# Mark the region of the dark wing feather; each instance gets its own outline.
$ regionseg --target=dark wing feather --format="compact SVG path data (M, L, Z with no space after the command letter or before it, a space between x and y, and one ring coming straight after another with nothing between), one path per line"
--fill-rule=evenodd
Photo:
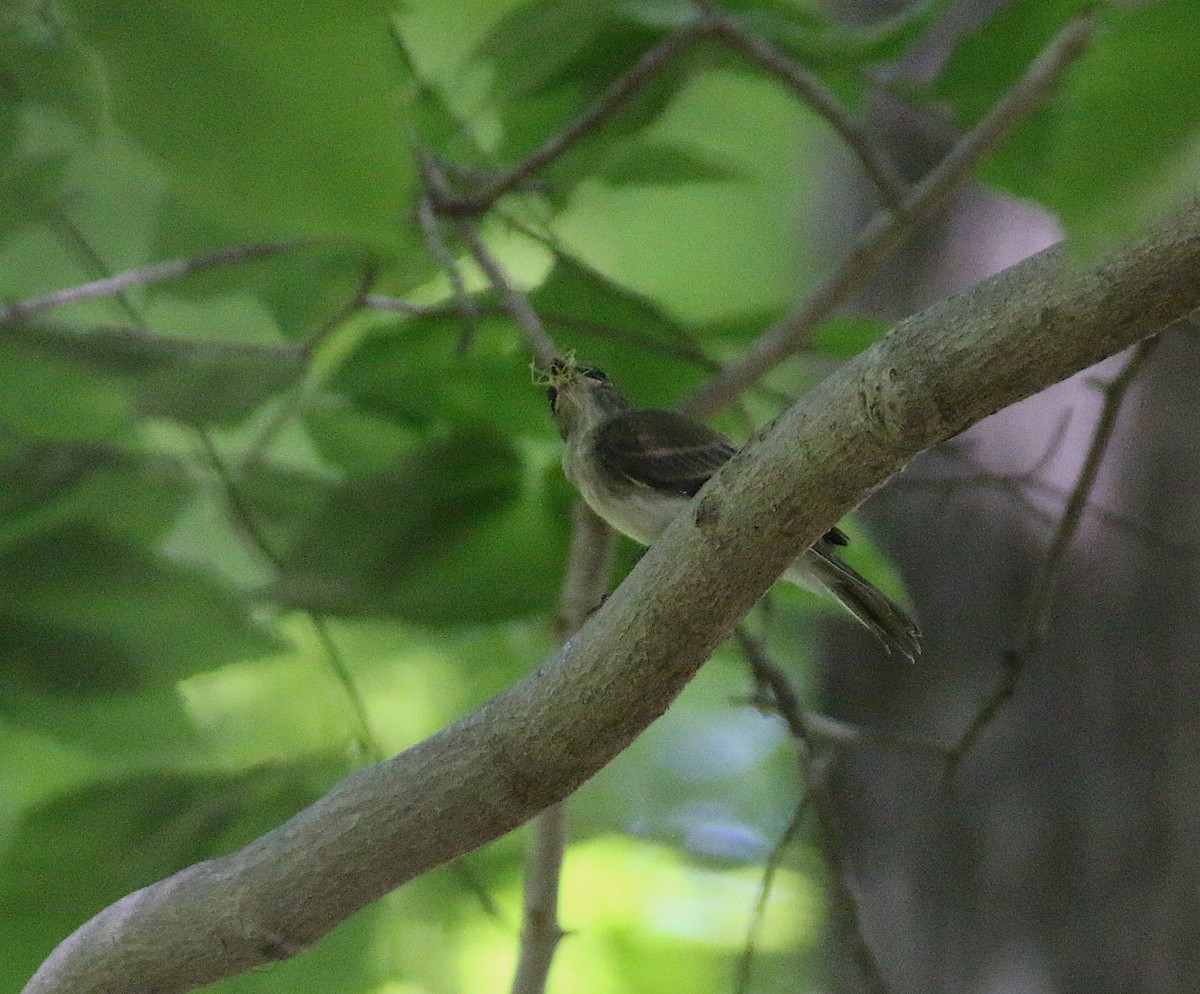
M612 471L632 481L655 489L691 496L695 495L703 485L736 451L729 439L702 423L671 410L646 409L625 411L610 418L596 431L594 441L596 457Z
M823 539L833 545L838 546L847 546L850 542L849 536L839 528L835 526L824 535Z
M693 496L736 450L727 437L698 421L668 409L627 410L610 418L597 430L594 442L596 457L611 470L629 480L655 489ZM835 546L846 546L850 538L835 526L822 539Z

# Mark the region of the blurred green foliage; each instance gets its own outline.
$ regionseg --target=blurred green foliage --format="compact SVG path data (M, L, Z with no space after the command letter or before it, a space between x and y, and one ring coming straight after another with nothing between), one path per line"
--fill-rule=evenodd
M1 327L0 358L0 984L16 990L69 930L131 889L245 842L291 815L368 757L410 746L536 667L549 648L572 497L557 468L557 440L520 337L470 265L463 268L483 315L470 340L415 221L417 142L468 171L493 171L541 144L692 11L684 0L368 2L321 6L205 0L188 5L29 0L0 13L0 301L20 301L155 262L241 244L304 239L251 259L28 314ZM814 283L822 260L797 230L823 186L830 130L779 86L712 45L672 64L606 125L505 202L484 230L559 342L607 368L640 402L674 403ZM762 863L787 824L800 793L794 756L778 722L749 707L750 679L728 648L711 662L673 711L573 800L557 990L703 992L726 987L756 899ZM1049 105L988 166L987 179L1052 207L1089 248L1145 218L1189 182L1197 147L1197 6L1165 0L1144 8L1104 11L1109 31ZM516 957L522 840L512 837L388 896L294 962L217 985L212 990L414 994L503 988ZM831 25L815 3L750 0L731 5L749 25L812 68L852 107L861 104L866 70L905 51L950 1L931 0L868 32ZM929 95L965 123L978 119L1079 4L1018 2L964 40ZM814 859L797 846L778 881L759 946L762 990L802 987L821 911ZM771 639L779 660L801 679L812 603L786 593ZM851 356L883 333L879 322L839 319L821 328L813 348L825 360ZM353 306L367 287L428 305L413 316ZM858 534L854 561L899 594L885 559ZM777 405L766 393L746 399L755 422ZM794 390L805 371L772 382Z

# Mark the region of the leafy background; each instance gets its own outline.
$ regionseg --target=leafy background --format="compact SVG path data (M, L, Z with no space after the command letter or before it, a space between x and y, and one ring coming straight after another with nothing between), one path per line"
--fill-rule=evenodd
M550 648L572 496L557 469L558 444L520 336L468 266L484 315L467 347L444 277L415 225L417 143L469 170L493 171L539 146L691 10L665 0L424 0L304 5L203 0L187 5L24 0L0 15L0 300L19 301L162 260L272 242L279 249L6 323L0 346L0 984L17 990L60 939L115 898L202 858L225 852L284 820L356 766L419 741L533 668ZM815 231L828 224L836 138L776 82L711 45L672 65L614 119L487 219L485 235L559 340L606 367L642 403L672 404L806 292L827 266ZM764 860L790 820L800 790L792 747L778 722L747 704L752 685L736 653L720 651L671 712L571 802L558 990L703 992L727 987L758 894ZM1127 234L1195 183L1200 6L1169 0L1138 8L1103 7L1104 35L1051 103L986 163L983 180L1054 211L1085 254ZM216 985L211 990L402 994L494 989L507 983L516 955L523 840L517 835L399 890L290 963ZM956 3L929 1L866 31L839 27L813 4L731 4L755 30L816 71L852 110ZM964 34L935 80L902 95L962 128L978 119L1081 3L1016 1ZM824 873L812 842L789 849L758 940L760 989L795 989L816 977ZM717 422L736 437L883 330L881 323L841 318L821 328L813 348ZM804 683L817 605L780 591L767 633L776 656ZM352 307L370 275L373 289L426 307L419 315ZM903 597L894 573L860 529L855 563Z

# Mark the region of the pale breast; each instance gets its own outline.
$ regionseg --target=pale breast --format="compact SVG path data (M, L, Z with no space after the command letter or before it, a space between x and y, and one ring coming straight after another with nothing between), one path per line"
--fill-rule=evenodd
M650 545L688 502L686 497L660 494L645 486L626 480L606 480L598 473L583 472L583 460L573 445L568 445L563 454L563 472L576 487L589 507L614 529L644 545Z

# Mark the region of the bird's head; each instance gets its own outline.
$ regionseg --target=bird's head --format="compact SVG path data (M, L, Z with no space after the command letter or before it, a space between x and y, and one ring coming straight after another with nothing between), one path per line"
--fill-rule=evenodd
M572 353L552 360L547 370L534 369L535 382L546 387L551 409L561 436L567 440L574 432L584 430L608 415L629 408L629 403L613 385L604 370L577 363Z

